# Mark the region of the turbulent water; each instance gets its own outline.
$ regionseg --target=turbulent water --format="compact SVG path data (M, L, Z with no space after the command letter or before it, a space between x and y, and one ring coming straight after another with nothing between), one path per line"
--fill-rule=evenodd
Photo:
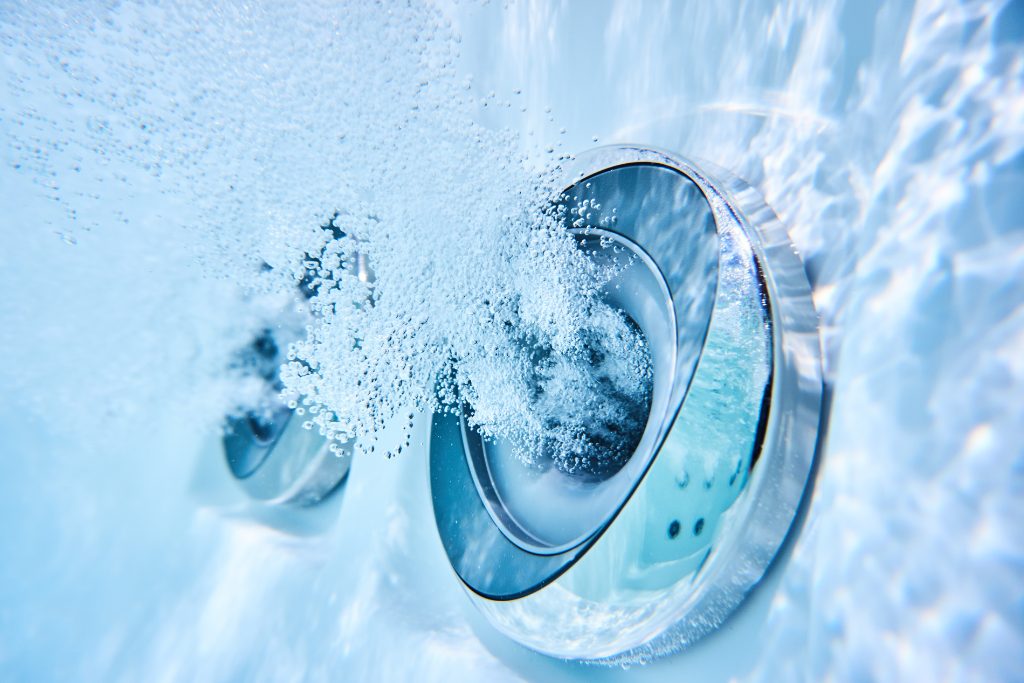
M606 424L649 395L650 364L643 337L599 297L600 288L614 273L590 263L564 230L548 175L564 157L549 154L549 172L520 153L515 130L489 130L472 120L478 106L503 104L473 95L471 83L451 69L456 39L443 15L431 6L378 5L287 7L114 6L98 11L26 6L12 9L3 35L13 64L4 115L11 131L8 163L54 204L35 219L54 235L52 249L88 240L118 244L104 217L129 212L125 198L141 180L170 202L193 205L193 214L163 216L161 230L193 252L199 276L236 282L246 299L233 318L268 317L257 339L289 353L279 381L260 383L245 363L232 363L238 407L268 414L281 393L320 433L369 452L386 427L406 412L467 407L471 423L485 435L509 440L524 461L534 461L542 453L570 471L628 447L589 437L585 413L603 413ZM163 284L159 275L132 279L142 295ZM106 300L131 316L136 301ZM621 371L590 367L595 353ZM563 398L555 404L546 397L554 390ZM136 237L148 250L149 234Z
M238 404L259 400L266 387L236 361L265 329L300 343L287 383L341 430L372 430L413 405L432 409L433 374L460 367L459 392L474 390L482 424L515 426L538 405L491 399L536 395L536 378L509 389L499 379L532 377L520 364L537 356L533 334L571 362L590 335L580 304L601 280L536 212L552 192L546 173L561 155L606 142L641 142L712 160L748 178L778 211L807 263L823 325L831 417L806 521L787 561L733 628L751 628L738 649L723 638L629 674L646 679L848 680L1021 679L1024 626L1022 428L1024 421L1024 209L1019 194L1024 146L1024 16L1012 2L794 2L784 3L574 3L241 5L7 3L0 7L2 166L0 170L0 390L0 516L0 671L17 680L203 679L572 678L601 674L535 658L500 640L469 611L431 531L420 457L359 459L334 525L315 535L284 534L214 484L204 440ZM384 340L372 395L350 391L372 336ZM355 252L369 254L374 288L344 267ZM325 284L311 303L296 289L309 264ZM385 396L379 416L359 412L373 396ZM491 310L466 310L466 301L502 307L489 327ZM343 239L320 229L338 212ZM396 442L422 452L415 430ZM507 319L526 335L502 335Z

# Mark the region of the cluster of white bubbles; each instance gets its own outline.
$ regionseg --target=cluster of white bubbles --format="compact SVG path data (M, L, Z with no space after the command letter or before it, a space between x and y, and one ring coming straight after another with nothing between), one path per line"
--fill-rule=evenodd
M622 440L631 436L615 426L627 420L636 421L636 405L646 406L651 386L650 358L643 335L625 314L601 302L600 289L614 273L592 262L565 231L558 206L539 211L548 189L508 166L499 174L485 166L478 170L485 183L460 186L474 191L471 201L449 203L428 185L411 201L397 201L378 213L365 206L334 218L317 257L306 262L313 317L305 339L292 343L282 375L286 392L331 439L378 434L406 407L465 410L469 423L487 436L507 439L528 462L543 454L570 471L597 464L605 457L621 457ZM404 185L410 189L434 176L416 164Z
M564 158L527 159L519 153L516 132L488 130L473 120L482 100L453 67L459 39L442 13L426 3L315 3L298 11L284 3L225 3L119 4L100 7L17 4L0 9L4 52L27 67L11 71L2 115L14 131L8 150L17 172L37 178L65 214L53 231L69 244L105 228L118 184L128 185L127 167L152 179L160 194L176 195L189 205L193 258L205 271L240 283L254 302L288 291L290 312L268 325L255 345L288 353L277 379L261 363L234 362L241 375L260 376L323 435L370 451L383 428L420 410L466 409L469 422L487 436L509 439L527 463L543 454L570 471L626 448L621 422L642 430L651 383L649 354L642 334L625 314L602 303L601 289L614 274L590 261L565 229L567 209L556 202L555 169ZM44 89L71 113L57 117L36 106L41 72L49 73ZM258 410L249 391L239 410ZM295 314L304 318L294 339Z

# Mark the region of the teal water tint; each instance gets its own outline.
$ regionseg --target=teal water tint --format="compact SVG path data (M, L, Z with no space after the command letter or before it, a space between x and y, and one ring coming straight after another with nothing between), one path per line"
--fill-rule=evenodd
M449 4L404 22L366 2L257 3L5 2L0 5L0 357L0 679L38 681L191 680L645 681L1024 680L1021 444L1024 440L1024 195L1021 3L1010 0L815 0L667 3L595 2ZM242 295L235 283L266 282L259 261L269 255L273 273L302 270L302 256L324 246L316 229L341 206L387 218L396 235L420 226L409 252L447 243L446 255L499 255L505 232L445 242L437 226L484 224L506 200L489 191L462 201L474 178L508 189L491 145L444 116L416 118L454 90L466 94L472 119L537 162L605 143L636 142L710 160L748 178L780 215L808 267L821 320L832 418L802 533L734 621L686 654L623 672L536 657L493 631L468 605L437 537L426 490L426 442L419 431L401 457L356 459L344 499L317 533L295 534L256 519L224 465L219 426L241 392L227 366L281 310ZM681 545L714 535L682 513L650 523L659 538ZM443 287L456 257L423 266ZM688 468L689 488L704 481Z
M722 249L719 292L706 345L686 399L658 457L648 474L650 496L659 502L650 506L640 563L650 573L637 581L647 588L666 586L699 569L716 541L720 522L744 489L760 447L770 402L773 355L769 304L760 279L759 268L746 242L728 234L721 235Z

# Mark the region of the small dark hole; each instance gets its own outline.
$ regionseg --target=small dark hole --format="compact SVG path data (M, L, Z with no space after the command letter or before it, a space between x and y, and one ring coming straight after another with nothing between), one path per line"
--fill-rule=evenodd
M668 533L669 537L673 539L677 537L680 531L681 526L678 520L673 520L670 524L668 528Z
M278 353L278 348L273 338L271 330L265 328L253 343L253 348L260 357L270 360L274 359Z
M262 444L269 443L275 437L275 425L271 419L265 419L252 413L247 413L247 421L256 442Z
M695 523L694 528L694 535L700 535L703 530L705 522L703 518L699 518Z

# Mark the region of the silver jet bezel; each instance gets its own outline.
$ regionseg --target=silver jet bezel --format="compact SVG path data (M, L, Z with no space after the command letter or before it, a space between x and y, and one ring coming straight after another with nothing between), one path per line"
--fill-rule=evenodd
M501 567L487 567L494 559L486 543L473 548L473 540L492 532L479 517L464 525L446 515L453 503L479 494L474 486L456 485L450 474L436 469L434 463L464 446L456 415L435 415L431 435L431 489L441 540L470 597L496 628L527 647L553 656L578 659L645 658L685 646L718 628L759 582L784 541L794 519L810 473L818 436L823 386L818 322L805 269L782 224L756 191L734 175L705 162L699 165L669 153L637 146L627 145L599 148L580 155L563 167L563 187L569 188L582 179L619 166L645 164L666 167L684 175L701 189L711 209L718 232L740 235L749 243L763 278L771 324L772 374L769 409L757 464L751 468L747 485L728 512L719 540L692 577L652 591L632 586L624 575L619 588L604 591L598 600L580 588L588 583L588 574L608 573L599 558L631 547L617 528L628 524L630 507L649 504L643 488L653 473L649 468L605 528L559 563L552 563L550 576L519 593L497 597L480 592L458 567L472 566L476 575L485 576L488 571L516 571L509 563L535 561L527 555L502 554Z

